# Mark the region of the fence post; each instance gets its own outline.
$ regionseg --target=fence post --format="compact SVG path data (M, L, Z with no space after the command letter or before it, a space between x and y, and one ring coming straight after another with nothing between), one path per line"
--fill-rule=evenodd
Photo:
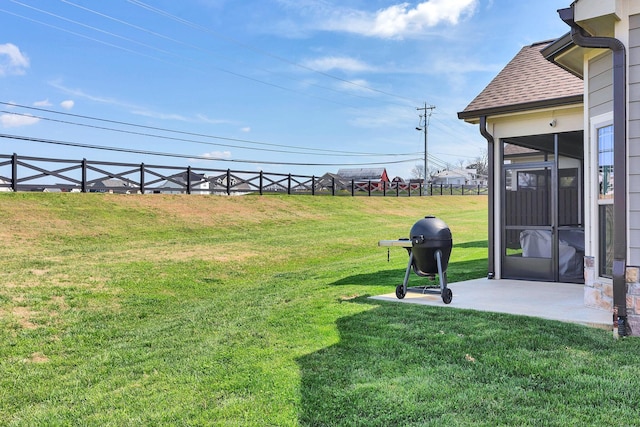
M353 178L351 181L351 195L352 197L355 196L355 183Z
M12 168L12 173L11 188L13 192L17 192L18 191L17 180L18 182L17 171L17 154L13 153L11 160Z
M419 185L419 196L422 197L423 193L423 185Z
M464 184L462 184L462 195L464 195Z
M87 161L84 157L81 163L81 189L82 193L86 193L87 191Z
M144 163L141 163L140 168L140 190L141 194L144 194L145 192L145 175L144 177L145 170Z
M263 195L263 172L261 169L259 176L259 194L262 195Z
M480 186L478 183L477 188L477 195L480 195Z
M313 175L312 178L311 183L312 187L311 188L311 192L312 196L315 196L315 175Z
M450 195L453 195L453 184L450 184Z
M291 175L289 172L288 176L287 193L289 196L291 193Z
M411 184L410 182L407 188L408 192L408 197L411 197Z
M191 193L191 168L189 165L187 168L187 175L186 186L187 184L186 192L189 196Z
M443 185L441 182L440 187L440 194L442 197L443 193Z
M383 197L386 197L386 181L383 181Z
M399 197L399 191L400 183L398 182L396 182L396 197Z
M371 180L369 180L368 183L368 195L370 198L371 194Z
M335 196L335 177L332 176L332 196Z

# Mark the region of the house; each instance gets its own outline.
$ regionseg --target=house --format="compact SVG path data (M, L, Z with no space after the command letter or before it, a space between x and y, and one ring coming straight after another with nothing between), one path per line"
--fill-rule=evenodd
M618 333L640 335L640 66L640 2L633 0L576 0L566 8L558 11L560 17L568 26L569 33L555 40L525 46L466 108L457 114L459 118L478 126L480 134L487 140L489 160L489 277L583 283L585 305L611 311L619 326Z
M10 180L0 177L0 192L8 192L12 191L11 182Z
M237 177L232 175L228 176L227 172L222 174L213 176L207 176L206 178L210 183L209 187L212 193L212 194L223 195L230 194L237 195L242 195L250 193L252 190L250 184Z
M476 169L449 169L437 172L431 176L431 183L434 185L486 185L486 179L479 175L477 173Z
M333 188L334 191L347 190L351 188L351 181L346 179L342 177L339 174L327 172L316 180L315 185L317 191L331 190Z
M166 181L160 187L162 193L175 194L184 194L188 193L193 194L210 194L210 181L206 179L205 174L199 174L189 171L172 175L167 177Z
M390 182L387 172L385 168L356 168L352 169L339 169L337 174L342 180L350 183L352 181L361 183L370 181L376 188L381 189L384 184Z
M108 193L126 193L134 190L132 186L127 182L120 179L114 178L109 178L107 179L102 179L94 182L90 184L88 190L89 192Z

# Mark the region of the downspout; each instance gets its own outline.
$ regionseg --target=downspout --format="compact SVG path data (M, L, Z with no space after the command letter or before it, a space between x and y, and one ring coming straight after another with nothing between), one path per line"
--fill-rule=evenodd
M613 235L614 258L613 263L613 297L614 311L617 315L618 333L623 336L627 334L626 279L627 238L626 234L627 226L627 203L626 196L627 190L626 145L626 54L624 44L616 38L591 36L575 22L573 4L572 7L558 10L561 19L571 27L571 36L574 43L579 47L610 49L613 54L613 95L614 157L614 176L618 178L615 183L613 213L614 230Z
M488 146L488 157L487 161L488 165L488 278L492 280L495 276L495 258L494 254L495 248L495 240L494 236L495 228L495 215L494 204L495 200L494 187L494 179L495 175L494 166L494 137L486 130L487 120L486 116L480 116L480 134L487 140Z

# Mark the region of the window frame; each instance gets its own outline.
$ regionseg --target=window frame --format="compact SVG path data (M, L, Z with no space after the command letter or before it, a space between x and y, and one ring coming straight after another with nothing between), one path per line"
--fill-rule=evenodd
M613 111L602 115L591 118L591 134L593 151L592 154L592 171L590 179L592 180L592 189L595 201L595 215L592 222L596 231L592 234L595 240L595 247L596 255L594 258L597 276L601 278L611 280L612 278L612 257L608 266L605 264L607 236L605 234L607 230L607 225L603 214L614 204L615 184L615 176L613 188L610 195L603 195L601 191L600 168L601 151L600 150L600 130L611 126L611 138L613 134ZM611 165L612 170L616 160L612 157Z

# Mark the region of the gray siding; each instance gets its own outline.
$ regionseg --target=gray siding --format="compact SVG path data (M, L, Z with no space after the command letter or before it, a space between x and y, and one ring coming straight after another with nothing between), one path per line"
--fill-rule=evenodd
M628 165L629 181L629 226L630 230L629 237L629 265L640 266L640 15L631 15L630 20L629 47L628 52L629 72L629 89L628 93L629 107L628 117L629 123L628 129L629 133L628 145L629 161Z
M613 79L612 68L612 54L608 50L606 53L597 57L589 62L589 117L594 117L609 112L613 111L613 90L612 83Z

